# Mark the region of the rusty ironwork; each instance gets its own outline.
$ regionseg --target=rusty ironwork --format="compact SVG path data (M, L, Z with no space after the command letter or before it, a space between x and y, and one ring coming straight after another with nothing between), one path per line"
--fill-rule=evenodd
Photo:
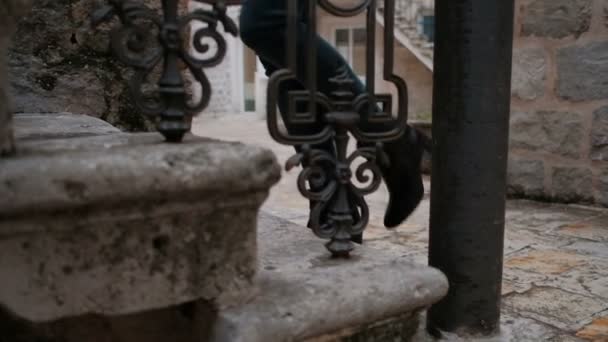
M202 69L218 65L223 59L226 52L226 41L218 31L218 24L222 24L224 31L235 36L239 33L237 26L226 14L227 2L220 0L214 1L208 0L199 2L213 3L211 9L198 9L180 16L178 9L179 0L162 0L162 15L139 1L123 0L109 0L107 4L93 13L92 22L96 26L117 16L121 23L111 31L111 48L117 59L135 71L129 85L136 107L156 120L158 129L169 142L179 142L190 129L191 118L206 108L211 96L211 84ZM182 73L184 65L201 87L199 101L193 102L194 96L189 96ZM155 86L150 80L158 67L161 74ZM192 23L201 23L199 28L192 27ZM217 48L211 52L211 40ZM204 57L195 56L194 53L200 54ZM236 1L229 1L232 5Z
M301 147L300 151L286 162L287 170L299 165L303 167L298 179L298 186L302 195L313 202L309 226L318 237L331 240L325 246L335 256L347 257L354 247L351 239L364 231L369 219L369 209L363 197L377 190L381 182L379 163L388 163L388 159L383 150L383 143L397 139L405 132L407 125L407 86L404 80L394 74L394 28L395 0L384 0L384 54L383 79L394 84L397 91L397 102L388 94L376 94L374 80L376 76L376 20L378 0L362 0L347 7L337 5L329 0L310 0L307 5L306 64L306 90L289 91L289 113L281 113L293 125L309 125L321 120L325 127L311 134L292 134L281 129L278 110L280 83L296 80L297 60L297 1L287 1L286 68L275 72L269 79L267 107L267 123L270 134L279 143ZM353 82L346 69L339 70L331 80L337 89L328 95L317 91L316 11L318 6L334 16L349 17L366 14L366 91L362 94L353 94L349 85ZM313 146L332 140L336 152L318 149ZM359 142L358 147L349 154L347 148L350 134ZM307 113L297 112L295 107L303 102L307 103ZM375 125L383 126L384 130L366 129ZM355 167L354 161L361 158L364 162ZM317 115L320 108L326 110L322 116ZM359 184L353 183L353 174L356 179ZM395 104L396 118L392 115ZM317 188L310 184L323 184Z

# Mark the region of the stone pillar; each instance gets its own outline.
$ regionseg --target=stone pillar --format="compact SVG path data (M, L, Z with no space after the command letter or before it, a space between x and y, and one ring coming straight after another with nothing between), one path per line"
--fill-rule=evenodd
M16 20L28 10L31 4L31 0L0 0L0 156L8 154L14 151L14 146L12 128L11 111L9 107L9 102L6 57L6 53L15 24Z

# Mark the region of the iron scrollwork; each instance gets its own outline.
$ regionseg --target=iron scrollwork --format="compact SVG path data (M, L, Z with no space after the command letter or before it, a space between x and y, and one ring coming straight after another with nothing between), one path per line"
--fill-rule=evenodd
M293 124L309 124L321 119L324 124L323 128L311 134L297 135L282 131L277 108L280 83L296 79L297 61L297 1L287 1L287 68L275 72L269 79L267 109L268 114L267 123L270 134L279 143L301 147L300 151L286 162L287 171L301 164L303 168L298 178L298 187L301 193L313 203L310 217L309 226L318 237L331 240L325 246L335 256L345 257L354 249L352 238L362 233L369 221L369 209L364 196L376 191L381 183L380 164L388 165L388 158L383 150L383 143L397 139L405 132L407 125L407 84L394 73L394 0L384 0L384 53L383 78L397 88L396 119L392 115L394 103L391 94L376 94L374 81L375 75L375 45L377 0L362 0L348 7L341 7L328 0L308 0L307 19L308 24L306 62L306 90L291 91L288 95L290 104L288 113L282 113ZM330 80L337 88L329 95L317 91L316 70L316 47L313 39L316 35L316 11L318 6L334 16L351 17L365 13L367 18L366 37L366 79L371 81L367 82L365 93L356 96L350 91L352 82L347 71L342 69ZM308 113L295 112L294 101L307 101ZM312 147L329 140L333 143L335 153ZM348 154L349 135L353 135L360 144L352 153ZM386 129L379 131L364 128L381 122ZM320 119L316 114L319 108L324 108L328 111ZM360 157L365 161L357 166L353 163ZM359 182L361 186L354 184L353 177Z
M162 0L162 18L157 12L139 1L125 0L108 0L109 4L99 9L93 14L92 23L96 26L117 16L122 24L111 31L111 48L117 59L135 71L129 85L136 107L146 114L156 119L158 129L169 142L179 142L190 129L190 118L199 113L207 107L211 96L211 84L202 69L218 65L222 61L226 53L226 41L218 31L218 23L222 24L224 31L234 36L238 35L238 28L226 12L226 4L223 0L214 1L211 9L198 9L184 15L180 16L178 9L179 0ZM186 67L201 87L199 99L196 103L189 100L181 70L181 64ZM149 84L149 79L156 68L160 66L163 61L159 79L156 86ZM216 49L210 54L210 41L214 42ZM199 22L201 26L195 29L191 24ZM188 43L192 36L192 49ZM193 53L200 53L203 57L193 55Z

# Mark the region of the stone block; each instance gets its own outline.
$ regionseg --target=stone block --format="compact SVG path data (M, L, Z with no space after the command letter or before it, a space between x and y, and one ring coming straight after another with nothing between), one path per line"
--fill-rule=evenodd
M403 257L403 250L377 249L364 245L356 247L350 259L333 259L320 241L305 227L262 213L259 223L259 247L260 267L258 296L249 303L219 312L211 341L254 342L281 341L321 341L331 335L337 338L326 341L390 341L395 337L382 334L401 329L399 340L407 340L416 331L409 322L416 321L418 311L428 307L446 294L448 286L447 280L441 272L425 265L412 264L408 257ZM395 324L399 318L403 319L401 324ZM387 329L377 329L378 325Z
M521 196L541 196L544 192L544 165L542 161L538 160L529 160L512 157L509 158L507 174L508 192L510 195Z
M584 201L591 202L593 198L593 189L592 178L593 176L590 170L586 168L570 167L557 167L552 170L551 196L562 201L571 202L577 202Z
M592 0L535 0L526 6L523 19L522 32L524 36L534 36L554 38L558 39L570 36L578 37L583 33L589 30L592 13Z
M566 157L577 158L580 156L580 145L583 138L583 128L581 116L577 113L553 111L538 111L536 112L513 112L511 116L510 131L510 147L535 151L542 151L551 153Z
M593 114L593 121L591 135L591 159L595 161L608 161L608 106L604 106L596 110Z
M557 54L557 68L558 76L557 93L561 98L574 101L580 101L608 99L608 89L605 85L605 80L608 73L608 41L604 41L572 46L560 49Z
M269 188L280 178L280 169L271 151L239 144L189 138L183 144L165 144L159 134L130 135L118 133L93 137L28 141L24 150L15 157L0 161L0 272L3 282L0 292L0 305L30 321L49 321L91 313L107 315L118 315L156 309L202 299L221 307L239 303L251 294L256 266L256 224L257 210L268 195ZM35 146L44 146L40 152Z
M120 133L121 131L108 123L102 120L86 115L77 115L69 113L59 113L39 114L34 113L30 114L18 114L14 116L14 122L15 138L21 142L25 140L52 139L102 135Z
M526 48L524 49L518 49L514 50L513 57L512 84L512 94L517 97L524 100L533 100L542 97L544 94L547 69L547 62L544 50L540 48Z
M584 326L586 318L608 309L608 303L599 301L595 298L581 295L556 288L550 287L536 287L524 293L520 294L512 294L503 299L503 304L507 309L516 311L522 316L535 319L543 323L551 325L561 329L571 330Z

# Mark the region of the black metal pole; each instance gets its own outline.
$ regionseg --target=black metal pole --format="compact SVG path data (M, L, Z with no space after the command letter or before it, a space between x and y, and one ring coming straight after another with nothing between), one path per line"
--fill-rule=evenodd
M433 150L429 260L430 265L442 270L449 279L450 288L447 296L431 308L428 315L428 326L431 333L447 331L463 334L493 334L499 329L504 227L506 175L507 163L514 0L436 0L436 26L434 63Z

